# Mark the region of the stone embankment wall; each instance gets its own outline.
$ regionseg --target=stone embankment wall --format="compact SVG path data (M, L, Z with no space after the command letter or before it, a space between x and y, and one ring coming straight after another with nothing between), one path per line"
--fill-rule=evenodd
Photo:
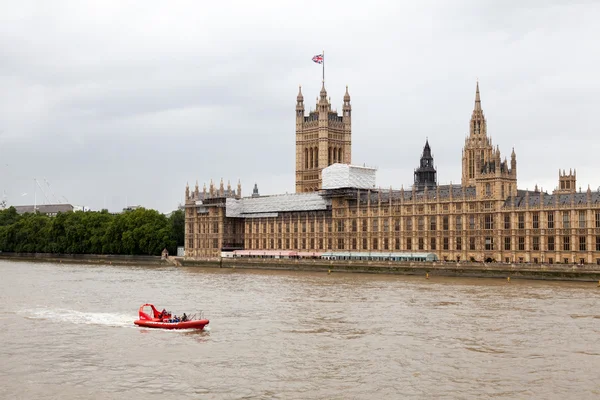
M64 254L42 253L4 253L0 252L0 259L19 261L30 261L72 263L101 264L130 265L173 265L168 260L164 260L159 256L143 256L121 255L105 255L83 254Z
M577 265L554 264L550 265L534 264L518 264L455 262L434 262L430 263L410 262L342 261L334 261L314 259L244 259L218 258L202 260L193 260L181 258L177 258L178 262L183 266L259 269L338 272L347 272L433 276L473 277L494 278L510 278L556 280L600 281L600 266L595 264Z

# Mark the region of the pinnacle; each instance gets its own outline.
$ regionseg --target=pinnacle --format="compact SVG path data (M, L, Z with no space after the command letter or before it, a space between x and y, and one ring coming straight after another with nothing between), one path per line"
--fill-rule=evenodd
M479 84L477 80L476 88L475 105L475 111L481 111L481 101L480 97Z

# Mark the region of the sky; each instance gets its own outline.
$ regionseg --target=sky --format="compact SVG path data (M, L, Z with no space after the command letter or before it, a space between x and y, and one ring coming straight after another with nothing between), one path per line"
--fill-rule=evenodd
M346 84L352 99L352 163L377 167L377 185L386 188L410 187L426 138L430 141L440 184L461 182L461 158L478 80L488 132L505 157L515 148L519 189L533 189L536 184L550 193L557 185L559 169L577 169L577 186L600 190L599 134L600 118L600 54L595 38L600 37L600 1L553 0L355 1L168 1L16 1L0 0L0 188L8 205L58 202L117 211L128 205L140 205L167 213L182 203L186 184L230 181L234 188L241 179L243 195L249 195L256 182L262 195L295 191L295 99L301 84L307 108L314 108L321 84L321 68L310 59L325 50L325 84L334 108L341 110Z

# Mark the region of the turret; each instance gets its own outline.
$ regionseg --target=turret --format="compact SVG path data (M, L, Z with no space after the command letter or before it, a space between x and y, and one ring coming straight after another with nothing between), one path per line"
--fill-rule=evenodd
M223 179L222 177L220 181L219 192L219 196L222 197L224 196L224 184Z
M260 197L259 191L256 182L253 189L252 197L254 198L257 197Z
M190 194L189 183L186 183L185 195L185 199L188 200L190 199Z
M304 105L304 99L301 90L301 86L299 86L299 91L297 97L296 112L296 116L297 124L300 123L300 125L303 121L305 108Z
M343 98L343 116L344 122L348 123L349 124L351 120L351 109L350 96L348 90L348 86L346 86L346 90L345 94Z
M241 198L242 194L241 182L238 178L237 191L237 198Z

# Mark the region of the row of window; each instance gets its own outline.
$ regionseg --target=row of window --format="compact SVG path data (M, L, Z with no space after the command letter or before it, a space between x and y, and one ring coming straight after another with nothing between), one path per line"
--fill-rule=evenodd
M400 250L407 251L418 250L422 251L451 250L451 243L450 238L441 238L441 248L438 249L438 238L415 238L406 238L402 241L406 245L401 249L401 239L379 238L361 238L350 238L348 250ZM333 238L287 239L262 238L264 239L247 239L245 247L249 249L277 249L286 250L301 249L332 250ZM544 251L589 251L586 236L578 236L577 247L571 246L571 236L559 236L558 238L548 236ZM464 250L477 251L477 237L469 237L463 250L463 238L456 237L453 250L460 251ZM493 237L484 237L484 250L489 251L498 250L495 246ZM541 251L540 237L533 236L531 243L530 251ZM516 250L526 251L526 237L516 237ZM504 251L512 251L512 237L504 237ZM346 242L344 238L337 238L337 250L346 250ZM600 236L595 236L595 251L600 251Z
M371 218L369 227L369 219L364 218L359 220L355 219L350 220L350 231L375 232L390 232L390 223L397 232L401 230L400 219L396 218L391 221L387 218ZM439 217L435 216L429 217L419 216L417 220L417 231L423 231L426 227L431 231L438 231L438 219L441 219L441 229L445 231L450 230L450 216ZM323 221L285 223L285 233L298 232L307 233L324 232L324 225ZM466 216L468 229L473 230L480 226L484 229L489 230L496 229L495 222L495 214L485 214L481 216L471 215ZM253 222L246 224L246 233L259 233L259 229L262 228L262 233L276 233L274 222L266 223ZM546 212L545 227L549 229L555 229L554 211ZM580 210L578 214L578 225L572 227L587 228L586 210ZM566 229L571 228L570 211L563 211L561 228ZM541 229L540 213L535 211L532 215L531 229ZM516 229L526 229L525 213L517 213ZM404 231L413 231L413 217L404 217ZM463 216L455 216L454 225L454 230L463 230ZM504 214L503 229L512 229L511 214ZM345 232L345 220L339 219L336 224L336 232ZM600 211L595 211L595 227L600 229ZM325 221L327 232L332 232L332 220ZM282 222L277 223L278 232L282 233ZM217 231L213 232L218 234L218 226Z

